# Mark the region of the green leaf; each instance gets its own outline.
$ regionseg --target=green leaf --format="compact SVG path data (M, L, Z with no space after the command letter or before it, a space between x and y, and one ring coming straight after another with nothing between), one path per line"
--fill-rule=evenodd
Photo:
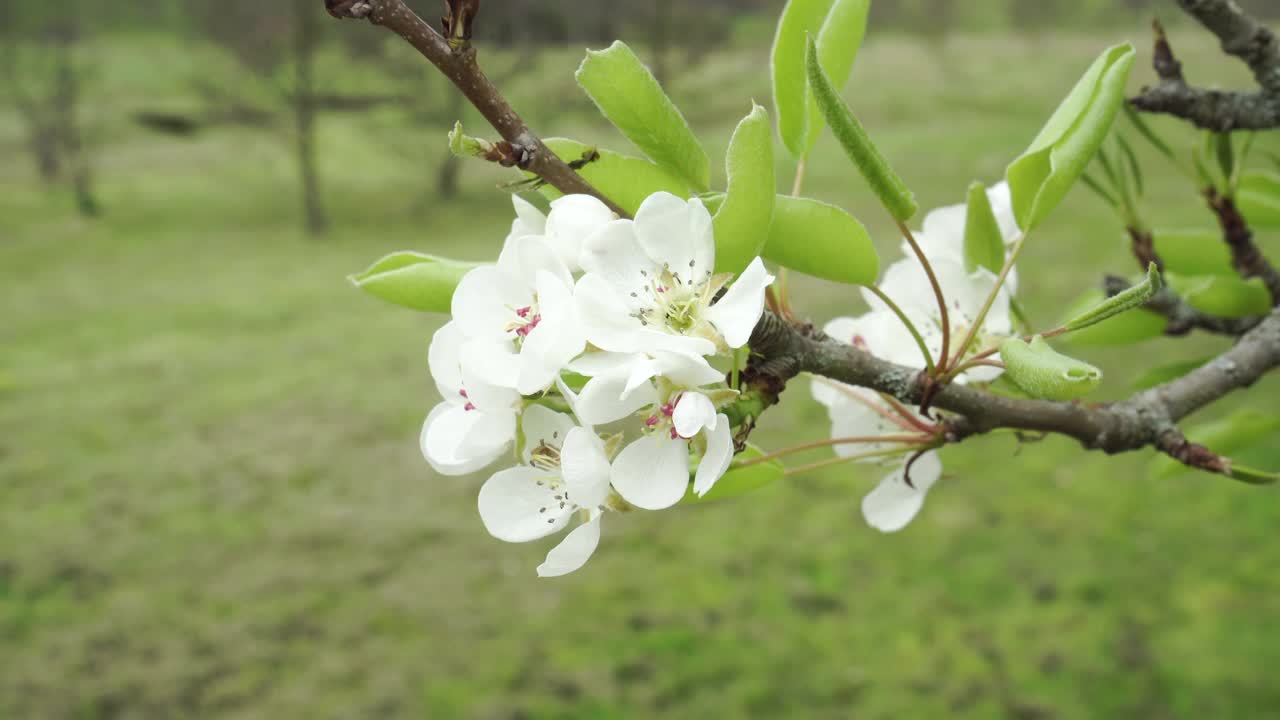
M1219 168L1224 178L1229 179L1233 177L1235 169L1235 152L1230 132L1221 132L1215 134L1214 139L1216 156Z
M716 244L715 272L739 273L762 252L768 239L774 209L775 187L772 129L768 115L762 106L753 104L752 110L738 125L730 141L726 157L728 184L725 199L713 218Z
M1002 270L1005 259L1004 239L990 202L985 185L976 181L969 186L964 239L964 252L966 269L971 272L980 267L984 267L997 274Z
M819 63L837 91L846 84L865 36L871 0L835 0L817 36L817 45ZM807 156L820 136L824 124L822 114L811 92L808 97L809 106L807 115L809 124L804 152Z
M1120 206L1119 202L1102 185L1102 184L1086 171L1081 176L1081 180L1086 186L1103 200L1108 205L1114 209L1119 210Z
M1125 85L1134 62L1135 52L1131 45L1125 44L1108 49L1091 66L1051 117L1025 153L1011 164L1007 171L1015 213L1019 226L1028 231L1037 227L1065 196L1102 144L1124 99Z
M834 0L788 0L779 20L773 46L771 67L773 98L779 133L785 147L797 159L804 157L810 148L809 135L811 126L809 93L805 59L807 38L820 31Z
M1221 419L1185 428L1184 433L1189 440L1207 447L1219 455L1230 456L1247 450L1256 445L1270 440L1275 432L1280 431L1280 415L1269 414L1247 408ZM1148 466L1150 478L1162 478L1193 469L1167 456L1158 456Z
M873 243L865 227L856 219L841 208L808 198L780 195L775 198L774 214L763 256L780 265L817 277L847 284L870 285L876 281L879 270L879 260Z
M463 130L461 122L458 121L448 135L448 142L451 153L459 158L482 157L491 149L492 145L482 140L466 135Z
M1143 175L1140 164L1134 151L1123 134L1118 133L1115 135L1117 143L1126 162L1130 177L1134 180L1135 195L1140 198L1145 194L1145 188ZM1127 102L1122 104L1127 106Z
M1090 347L1124 345L1136 343L1164 335L1169 320L1158 314L1144 309L1140 309L1112 317L1093 326L1070 334L1063 339L1074 347ZM1071 304L1065 317L1074 318L1106 300L1105 294L1100 290L1096 289L1088 291Z
M1193 360L1176 362L1151 368L1146 371L1133 382L1133 389L1138 390L1145 390L1180 378L1213 360L1217 356L1209 356Z
M1256 170L1243 173L1237 190L1236 199L1239 209L1253 230L1280 230L1280 173L1261 170Z
M1218 275L1237 277L1237 273L1231 265L1230 251L1218 229L1153 230L1154 247L1164 263L1167 271L1184 275Z
M1280 482L1280 473L1263 471L1239 464L1235 462L1231 462L1230 467L1229 477L1248 484L1259 485L1266 485Z
M663 191L685 198L690 196L689 186L681 177L646 159L626 156L612 151L594 148L577 141L564 138L549 138L544 141L549 148L564 160L571 162L583 158L585 153L595 150L599 157L585 164L578 172L586 180L628 213L634 215L643 201L651 194ZM549 185L545 185L539 190L550 199L558 198L562 193Z
M459 262L414 252L404 251L390 254L380 259L364 271L349 278L354 285L385 301L420 311L449 313L453 292L465 274L480 264Z
M916 212L918 206L912 193L887 163L849 108L832 85L819 63L816 45L810 39L806 61L810 86L818 106L837 139L887 210L899 221L905 222Z
M1102 371L1094 366L1062 354L1053 349L1041 336L1037 335L1028 343L1018 338L1010 338L1001 345L1000 354L1006 366L1005 374L1016 385L1029 395L1036 398L1063 401L1078 398L1094 390L1102 380Z
M1094 307L1068 320L1064 325L1068 332L1080 330L1097 324L1128 311L1139 308L1155 295L1163 285L1160 273L1155 263L1149 263L1147 276L1145 280L1111 297Z
M1183 275L1167 273L1166 278L1170 286L1193 307L1205 313L1222 317L1236 318L1266 315L1271 311L1270 295L1260 277L1247 280L1236 277L1205 275Z
M1176 156L1172 148L1150 128L1149 124L1142 117L1129 103L1125 102L1121 106L1126 116L1140 134L1159 152L1167 158L1176 162Z
M611 123L656 163L680 175L697 191L708 190L710 182L710 162L706 152L693 134L684 117L668 97L650 71L626 45L618 41L604 51L589 51L575 76L579 84Z
M779 458L747 467L736 468L733 464L728 470L704 496L699 497L692 492L692 483L682 502L694 503L711 501L744 495L768 485L784 477L785 467ZM743 452L737 455L734 462L737 464L764 456L766 453L758 447L749 444Z

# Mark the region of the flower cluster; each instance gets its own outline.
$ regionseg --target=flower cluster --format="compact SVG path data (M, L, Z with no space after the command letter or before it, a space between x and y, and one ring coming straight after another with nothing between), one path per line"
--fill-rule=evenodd
M598 544L603 513L634 508L657 510L675 505L690 491L703 496L727 470L735 451L729 418L718 409L737 394L726 383L725 369L709 362L744 346L763 311L765 290L773 280L758 257L737 277L714 273L715 251L711 216L701 202L659 193L645 200L633 220L617 219L604 204L589 196L569 195L554 201L547 215L515 196L516 219L496 264L471 271L459 283L452 300L452 320L434 335L429 352L430 369L443 400L430 412L421 434L422 453L440 474L474 473L514 451L519 464L492 474L479 493L479 512L489 533L508 542L531 541L562 530L576 518L581 521L537 568L540 576L562 575L582 567Z
M965 267L964 238L967 209L963 204L931 210L915 238L930 264L947 303L951 337L962 339L979 320L984 305L997 283L997 275L982 267L970 272ZM902 460L905 454L877 453L894 449L892 443L860 445L855 452L848 443L833 446L841 456L861 455L867 461L883 462L885 456L892 457L893 470L862 502L864 517L871 526L886 532L896 531L908 524L922 506L926 493L941 474L942 466L933 450L919 454L909 463ZM927 433L934 428L931 419L871 391L816 377L811 388L815 399L828 408L833 439ZM863 291L871 311L856 318L840 317L825 325L826 334L899 364L924 369L925 363L918 345L897 315L876 295ZM933 358L942 352L943 321L931 283L913 250L904 246L905 257L888 266L879 288L899 305L904 314L916 326ZM1015 273L1010 273L976 332L977 346L984 347L1012 333L1011 295L1016 287ZM1007 183L999 183L987 192L1007 248L1019 236ZM990 382L1000 375L999 367L976 366L956 376L956 382Z

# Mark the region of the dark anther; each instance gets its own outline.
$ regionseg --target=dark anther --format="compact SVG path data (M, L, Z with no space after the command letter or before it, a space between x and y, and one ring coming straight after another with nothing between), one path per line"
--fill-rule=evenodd
M480 5L480 0L446 0L446 14L442 19L445 37L451 41L463 42L471 40L474 20L479 11Z

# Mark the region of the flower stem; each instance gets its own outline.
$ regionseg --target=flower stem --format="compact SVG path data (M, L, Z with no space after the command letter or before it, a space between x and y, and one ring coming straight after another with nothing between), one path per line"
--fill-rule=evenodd
M910 333L921 351L928 371L932 373L935 369L935 362L922 336L917 328L898 305L882 290L874 285L867 285L867 289L879 298L899 319Z
M864 453L849 456L839 457L790 468L784 472L784 478L815 470L871 458L896 456L918 451L921 447L914 445L905 447Z
M968 348L974 341L988 314L1021 252L1025 244L1026 234L1022 232L1017 239L997 278L996 282L987 297L981 310L968 330L964 339L961 344L957 346L956 352L949 365L957 365ZM946 376L949 381L956 373L952 372Z
M875 436L845 437L814 441L784 448L765 455L731 465L731 469L738 469L764 463L788 455L809 450L838 445L864 443L924 444L933 441L933 435L883 435Z
M987 349L969 358L971 362L988 358L998 353L1000 348L998 346ZM1067 328L1063 325L1043 333L1038 333L1039 336L1045 339L1049 339L1063 334L1067 332ZM1029 342L1036 334L1023 335L1023 340ZM955 374L959 374L958 370Z
M946 371L950 345L950 323L946 300L931 263L923 252L910 229L903 221L899 220L897 225L920 262L931 284L939 309L942 328L942 346L939 360L941 364L937 368L929 367L931 372L935 371L940 374Z

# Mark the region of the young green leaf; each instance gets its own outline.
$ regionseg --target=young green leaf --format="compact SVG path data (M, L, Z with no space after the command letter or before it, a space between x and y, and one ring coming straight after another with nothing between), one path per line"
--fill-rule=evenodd
M550 149L567 162L581 161L595 155L599 156L584 163L578 172L581 176L628 213L634 215L643 201L653 193L663 191L685 198L690 196L688 183L681 177L646 159L626 156L607 150L593 148L580 142L564 138L548 138L544 142ZM551 200L562 194L551 185L545 185L539 190Z
M1122 154L1127 163L1127 167L1129 172L1129 176L1133 178L1136 197L1141 198L1145 193L1145 185L1142 170L1136 155L1130 144L1122 133L1116 133L1115 137Z
M774 209L775 185L772 130L768 114L761 105L753 105L753 109L738 125L730 141L726 157L728 184L724 202L714 214L714 228L716 244L715 272L738 273L762 252L768 238Z
M972 272L981 266L997 274L1002 270L1005 259L1005 249L1003 236L991 205L985 185L976 181L969 186L964 237L964 253L966 269Z
M1265 315L1271 311L1270 295L1260 278L1244 279L1222 275L1184 275L1167 273L1166 278L1170 286L1189 304L1202 312L1222 317L1236 318Z
M1280 473L1260 470L1237 463L1231 462L1228 476L1232 478L1248 484L1257 485L1266 485L1273 484L1280 481Z
M1230 132L1221 132L1214 135L1215 152L1219 168L1224 178L1228 180L1233 177L1235 170L1235 151Z
M1120 205L1114 196L1109 193L1099 181L1086 171L1081 176L1081 180L1086 186L1103 200L1108 205L1116 210L1120 210Z
M1128 102L1121 103L1121 108L1133 126L1155 149L1167 158L1176 162L1176 155L1170 146L1152 130L1143 117Z
M822 113L837 139L887 210L899 221L906 222L919 208L913 194L887 163L831 82L820 65L816 46L810 38L806 60L810 87Z
M349 278L354 285L387 302L426 312L449 312L454 291L464 275L479 265L454 261L429 255L405 251L390 254L380 259L364 271Z
M1093 347L1126 345L1140 342L1164 335L1169 320L1159 314L1143 309L1139 309L1110 318L1090 327L1072 333L1064 337L1064 341L1075 347ZM1085 293L1070 305L1065 317L1073 318L1106 301L1105 295L1099 288Z
M1153 230L1154 246L1164 263L1166 270L1180 275L1220 275L1230 277L1239 276L1232 266L1229 247L1222 240L1221 231L1217 229L1197 230L1193 229L1173 230Z
M1180 378L1213 360L1215 356L1210 356L1187 361L1180 361L1151 368L1146 371L1132 382L1132 387L1136 390L1145 390Z
M491 144L479 139L467 135L463 132L462 123L458 121L448 135L449 148L453 155L460 158L482 157L491 149Z
M1237 189L1236 198L1239 209L1254 230L1280 230L1280 173L1262 170L1243 172Z
M808 198L780 195L775 198L774 213L763 257L778 264L813 276L847 284L868 285L877 281L879 262L875 247L865 227L852 216L838 207Z
M611 123L656 163L679 174L696 191L708 190L710 182L710 162L706 152L693 134L686 120L649 71L627 45L618 41L604 51L589 51L575 76L579 84Z
M1020 227L1027 231L1037 227L1065 196L1102 144L1124 100L1125 85L1134 62L1135 52L1131 45L1125 44L1108 49L1091 66L1051 117L1027 150L1007 170L1015 214Z
M688 503L705 502L744 495L766 486L784 477L786 466L778 459L743 467L734 466L763 456L767 453L750 443L745 450L737 455L728 470L704 496L700 497L693 493L691 484L682 502Z
M819 63L835 88L840 89L846 84L865 36L871 0L835 0L826 16L816 40ZM807 156L820 136L824 124L822 114L811 92L808 97L808 125L804 155Z
M800 159L806 155L810 146L808 135L811 127L810 106L805 60L807 37L820 31L834 0L788 0L779 20L773 46L771 68L774 107L777 117L778 131L784 145L795 158Z
M1163 285L1160 273L1155 263L1151 263L1145 280L1107 299L1103 302L1067 321L1064 325L1068 332L1078 330L1095 325L1115 316L1140 307L1150 300Z
M1038 334L1028 343L1018 338L1010 338L1001 345L1000 354L1006 368L1005 375L1015 384L1033 398L1064 401L1078 398L1092 391L1102 381L1102 371L1092 365L1057 352Z

